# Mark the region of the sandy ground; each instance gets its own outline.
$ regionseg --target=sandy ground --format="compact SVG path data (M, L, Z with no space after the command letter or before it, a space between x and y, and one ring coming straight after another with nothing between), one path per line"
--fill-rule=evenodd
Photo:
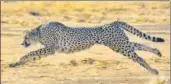
M108 5L103 4L102 2L98 4L97 3L87 2L83 5L79 5L79 3L50 3L38 3L28 2L24 3L18 2L11 2L5 3L5 1L2 5L1 26L1 81L2 84L169 84L170 78L170 26L166 24L170 24L170 19L169 21L170 13L169 11L170 5L167 3L160 4L159 2L137 3L128 3L124 2L125 6L120 2L116 3L108 3ZM59 21L67 25L72 26L95 26L113 21L119 19L129 23L138 29L153 36L161 37L165 39L165 43L155 43L141 39L131 34L126 32L130 39L132 41L148 45L148 46L156 48L160 50L163 56L159 57L152 53L143 51L137 51L138 55L144 58L150 66L158 70L161 73L157 76L153 75L136 63L120 54L114 52L108 48L102 45L97 45L93 46L89 49L71 54L56 53L55 55L44 58L40 60L34 62L28 63L23 66L15 68L9 68L8 65L13 62L17 60L25 54L31 51L38 49L42 47L40 44L35 45L28 48L24 48L20 45L23 40L24 31L32 29L42 23L54 20ZM34 8L42 15L38 16L33 16L29 14L29 11L33 9ZM105 8L109 9L110 13L105 14L106 11ZM74 8L73 4L79 6L78 8ZM93 6L92 11L88 11L91 6ZM100 5L104 5L104 9ZM48 7L48 11L44 6Z

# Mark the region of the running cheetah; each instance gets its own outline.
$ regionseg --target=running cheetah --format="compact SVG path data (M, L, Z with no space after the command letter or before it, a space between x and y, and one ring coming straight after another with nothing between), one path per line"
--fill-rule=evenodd
M24 47L28 47L32 44L39 42L43 45L44 45L44 48L28 53L22 57L21 57L19 61L16 62L9 65L11 67L16 67L16 66L25 64L27 62L37 60L43 57L44 57L55 54L56 50L57 52L66 53L71 53L82 50L87 49L96 44L100 44L108 47L114 51L119 53L138 63L145 68L150 72L153 74L157 75L159 72L148 65L142 58L137 55L135 51L138 50L142 50L146 51L151 52L159 56L161 56L161 54L159 50L155 48L152 48L148 46L141 44L133 42L130 42L124 31L125 30L141 38L152 41L153 42L164 42L164 39L157 37L153 37L144 33L140 31L128 24L124 22L119 21L115 21L101 26L91 27L81 27L77 28L69 27L59 22L51 22L44 24L41 25L36 28L31 30L30 32L28 31L25 36L24 40L22 44Z

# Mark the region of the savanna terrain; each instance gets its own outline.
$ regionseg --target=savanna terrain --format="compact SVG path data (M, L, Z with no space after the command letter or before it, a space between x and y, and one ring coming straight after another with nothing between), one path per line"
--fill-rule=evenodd
M26 1L22 2L16 1L1 1L1 84L170 84L170 18L170 1L157 2L127 1L105 2L103 1L99 2L91 1L87 2L83 1L75 1L71 2L61 1L62 2L48 1L44 2L40 1ZM150 73L138 64L118 53L114 52L108 48L102 45L95 45L89 49L71 54L57 53L53 56L49 56L40 60L34 62L28 63L22 66L14 68L10 68L8 65L11 63L16 61L25 54L31 51L38 49L42 47L42 45L38 44L25 48L20 45L24 38L25 33L23 32L26 30L30 30L36 27L41 24L52 21L57 21L69 26L94 26L101 25L115 21L116 20L123 21L152 36L156 36L161 37L165 39L165 43L154 43L137 37L131 34L126 32L130 39L132 41L140 43L159 49L162 53L162 57L158 57L158 56L152 53L143 51L137 51L138 55L144 58L148 64L152 67L156 69L160 72L157 76Z

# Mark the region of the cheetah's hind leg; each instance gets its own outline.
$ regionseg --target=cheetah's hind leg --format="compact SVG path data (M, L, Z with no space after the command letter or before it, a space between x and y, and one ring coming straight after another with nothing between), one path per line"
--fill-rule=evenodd
M145 68L150 72L155 75L158 75L160 73L155 69L151 68L144 60L144 59L140 57L133 51L129 51L129 53L127 53L127 56L135 62L136 62Z
M159 56L160 58L162 55L158 49L154 48L152 48L148 46L138 43L130 42L131 44L134 48L134 50L142 50L151 52Z
M133 47L126 45L125 44L125 49L119 48L117 49L119 50L117 50L113 48L110 48L114 51L116 51L123 55L129 57L127 58L134 60L132 61L136 62L142 66L146 69L153 74L158 75L159 72L155 69L151 68L144 60L144 59L138 56L134 50Z
M44 48L34 51L30 52L22 57L21 56L20 60L14 63L12 63L8 66L10 67L14 67L25 64L27 62L37 60L43 57L45 57L49 55L51 55L55 53L55 49L53 48L47 47L49 48Z

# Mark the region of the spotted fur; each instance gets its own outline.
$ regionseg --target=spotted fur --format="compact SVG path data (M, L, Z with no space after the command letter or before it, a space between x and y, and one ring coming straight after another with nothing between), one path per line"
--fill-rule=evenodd
M70 53L83 50L89 48L95 44L99 44L104 45L117 52L120 53L138 63L149 71L153 74L158 74L157 70L150 67L142 58L137 55L135 51L138 50L142 50L151 52L159 56L161 56L161 54L159 50L155 48L152 48L148 46L141 44L133 42L130 42L124 31L125 30L135 35L150 41L155 42L164 42L164 39L156 37L152 37L140 31L124 22L118 21L116 21L109 24L101 25L103 26L91 27L77 27L79 28L70 27L58 22L50 22L46 24L41 25L27 33L24 40L22 46L23 44L26 48L27 47L32 44L38 42L45 46L44 47L44 48L34 51L31 52L23 56L20 60L15 63L10 64L10 67L13 67L24 64L27 62L40 59L40 58L55 54L55 52Z

